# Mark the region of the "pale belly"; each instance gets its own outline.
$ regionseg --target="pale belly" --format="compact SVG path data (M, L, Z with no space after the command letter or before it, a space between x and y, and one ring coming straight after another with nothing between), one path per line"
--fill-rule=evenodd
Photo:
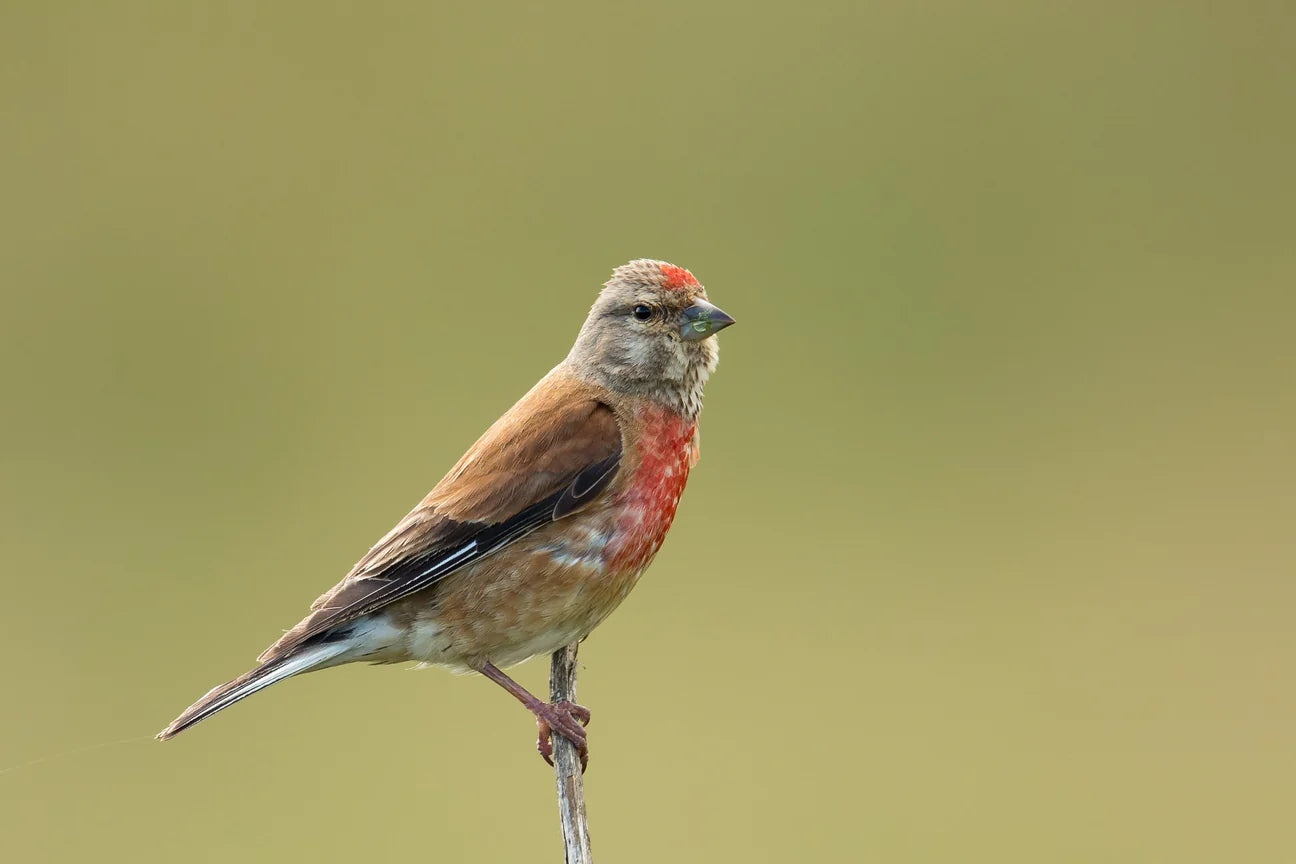
M572 527L558 523L534 534L488 560L448 578L437 590L434 603L420 602L407 618L405 646L408 659L462 669L475 669L487 661L503 668L583 639L622 603L660 548L674 511L653 516L609 508L606 520L586 520Z
M587 563L537 550L526 564L503 574L498 569L484 574L465 573L456 583L448 580L434 607L421 609L405 627L408 659L463 669L476 669L486 661L502 667L513 665L584 638L624 600L642 572L610 572L601 562Z

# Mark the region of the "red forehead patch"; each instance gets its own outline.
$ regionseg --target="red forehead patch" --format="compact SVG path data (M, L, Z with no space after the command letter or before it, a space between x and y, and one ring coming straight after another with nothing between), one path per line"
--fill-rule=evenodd
M698 282L691 272L686 269L671 264L663 264L660 269L665 278L664 287L669 290L680 290L687 287L698 286Z

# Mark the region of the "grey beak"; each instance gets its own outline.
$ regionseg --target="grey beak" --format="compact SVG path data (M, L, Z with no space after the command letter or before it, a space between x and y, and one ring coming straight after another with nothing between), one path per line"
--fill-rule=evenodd
M703 299L699 299L683 311L680 327L681 339L688 341L697 341L707 338L734 323L734 319L714 305Z

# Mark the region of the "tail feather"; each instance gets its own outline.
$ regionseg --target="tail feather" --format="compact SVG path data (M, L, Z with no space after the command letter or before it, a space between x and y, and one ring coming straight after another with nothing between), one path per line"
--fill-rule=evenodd
M156 736L160 740L167 740L204 719L281 680L319 667L348 649L346 642L332 642L311 647L263 664L233 680L214 688L192 705Z

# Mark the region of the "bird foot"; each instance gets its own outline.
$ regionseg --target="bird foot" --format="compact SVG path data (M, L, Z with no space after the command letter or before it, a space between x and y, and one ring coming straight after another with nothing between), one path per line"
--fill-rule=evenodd
M587 734L584 727L590 723L591 712L586 708L567 700L555 703L540 703L534 710L538 731L537 749L546 762L553 766L553 750L551 734L556 732L578 748L583 774L588 762L588 751Z

